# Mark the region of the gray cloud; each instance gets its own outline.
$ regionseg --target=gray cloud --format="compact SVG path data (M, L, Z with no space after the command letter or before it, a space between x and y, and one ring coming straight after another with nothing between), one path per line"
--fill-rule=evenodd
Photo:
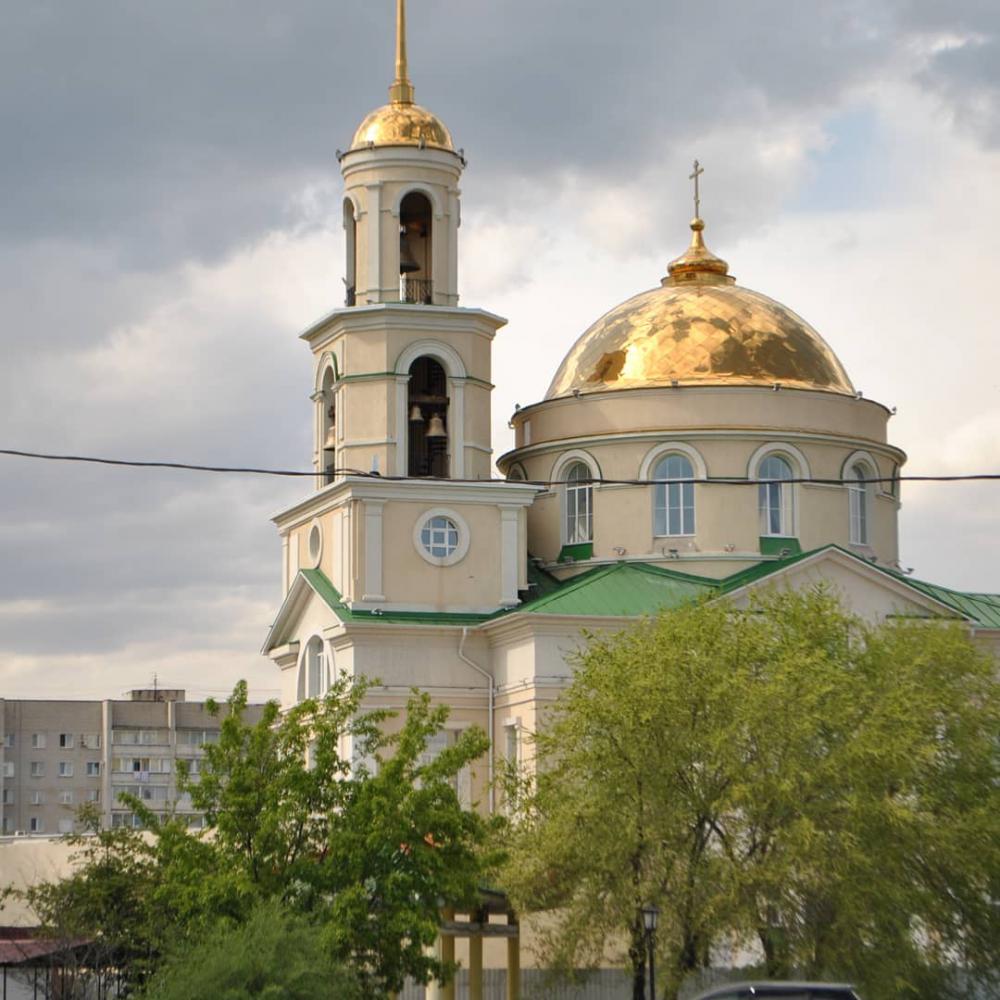
M294 332L339 297L336 160L364 113L383 101L391 72L391 1L331 4L322 0L144 4L115 0L6 3L0 57L0 446L286 467L305 465L310 447L309 361ZM584 200L604 183L663 177L662 202L646 204L621 253L662 227L670 177L706 144L719 161L713 175L732 203L713 216L713 235L756 224L783 197L775 180L783 168L753 157L739 142L813 129L861 89L893 72L910 40L945 31L983 36L977 44L939 51L927 64L921 81L960 115L996 128L996 18L992 2L928 3L864 0L809 4L786 0L680 2L579 0L410 0L412 70L419 99L444 117L473 162L466 183L467 223L527 219L536 207L563 198L573 177ZM225 647L228 678L242 656L251 662L278 589L277 543L267 518L309 484L46 466L0 458L0 691L6 658L107 656L122 679L133 645L147 643L174 653ZM305 278L268 272L282 260L278 251L254 266L238 256L277 229L314 241L326 264ZM5 603L42 601L42 611L3 614ZM523 276L525 269L514 254L503 273ZM669 209L678 226L688 211L686 202ZM146 681L147 666L136 662L136 681ZM599 242L602 213L588 231Z
M1 238L59 236L114 247L122 267L147 267L196 254L210 259L266 228L288 224L294 215L289 193L335 172L334 150L346 146L362 114L383 100L391 69L391 3L329 4L316 0L199 4L186 0L166 6L110 0L81 6L39 0L29 5L9 4L0 49L0 129L6 140L0 171ZM850 2L816 5L767 0L741 6L720 0L695 5L636 0L612 6L598 0L559 0L549 3L428 0L411 5L413 69L419 98L444 116L479 168L495 177L571 167L600 172L627 168L670 143L685 144L709 122L767 125L774 116L826 108L884 61L892 40L879 5Z

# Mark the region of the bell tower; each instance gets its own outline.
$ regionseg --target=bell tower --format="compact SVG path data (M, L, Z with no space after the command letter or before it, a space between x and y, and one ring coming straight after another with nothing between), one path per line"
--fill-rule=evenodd
M455 151L450 131L436 116L416 103L408 68L405 0L397 0L396 77L390 89L390 103L369 114L358 128L348 152L340 157L345 186L346 271L347 306L392 302L453 306L458 305L458 231L460 223L460 177L465 165L464 156Z
M286 543L286 589L305 565L326 573L347 607L354 609L488 613L517 604L526 583L526 511L538 489L494 480L491 443L491 343L506 321L487 311L459 306L460 179L466 164L443 121L416 103L408 66L406 0L396 0L395 77L389 89L389 102L364 118L346 153L338 154L344 181L345 303L302 334L314 355L315 495L276 519Z

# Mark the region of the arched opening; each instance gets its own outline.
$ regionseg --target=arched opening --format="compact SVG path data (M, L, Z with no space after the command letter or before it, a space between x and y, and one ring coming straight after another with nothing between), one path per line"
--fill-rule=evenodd
M850 540L853 545L868 545L870 541L870 485L868 481L873 475L867 464L859 462L852 465L847 476L850 501Z
M790 481L794 478L792 468L788 461L780 455L770 454L760 464L757 477L760 481L759 494L760 530L762 536L791 537L794 533L793 485Z
M411 304L433 304L432 248L433 210L429 199L420 192L411 192L403 198L400 207L400 293L402 301Z
M314 635L307 644L300 663L298 686L298 695L300 701L307 699L322 697L329 688L329 677L327 659L322 638Z
M694 467L685 454L673 453L662 457L654 469L653 478L656 482L654 512L654 534L659 537L695 535Z
M409 370L408 413L408 475L412 477L448 478L450 471L450 434L448 384L446 372L440 363L433 358L425 356L414 361Z
M346 236L345 259L345 305L352 308L356 303L357 261L357 226L354 205L350 198L346 198L343 205L344 227Z
M334 482L336 469L337 447L337 423L335 386L335 371L329 366L324 374L319 405L321 409L320 424L321 459L324 483L328 485Z

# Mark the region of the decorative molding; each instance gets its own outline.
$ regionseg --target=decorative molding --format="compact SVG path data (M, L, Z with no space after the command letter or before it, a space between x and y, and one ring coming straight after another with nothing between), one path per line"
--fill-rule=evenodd
M747 464L747 481L759 482L758 470L761 463L768 457L775 455L789 459L799 468L793 470L793 478L812 478L810 465L805 455L798 448L785 442L773 440L760 446L751 456Z
M413 534L414 545L419 555L433 567L451 567L461 562L467 554L471 543L471 534L468 524L462 516L449 507L440 507L427 510L420 514L414 525ZM423 544L422 533L428 522L437 517L445 518L453 522L458 530L458 547L451 555L438 557L430 553Z
M553 464L549 479L554 482L566 478L562 474L567 467L575 462L580 462L586 465L589 469L593 478L598 479L602 478L601 468L596 459L587 451L580 449L576 449L562 452Z
M653 469L660 459L671 454L682 454L690 460L693 467L695 479L707 480L708 476L707 466L701 454L693 447L683 442L677 441L668 441L654 446L644 458L640 466L638 479L649 480L653 479Z
M364 501L365 537L365 575L363 600L374 602L384 601L383 570L383 517L386 500L377 499Z
M513 461L520 461L553 453L562 453L568 448L580 449L608 445L615 446L626 443L664 440L668 433L674 441L703 440L747 440L769 442L778 438L802 442L826 444L852 448L867 447L898 463L905 462L906 456L903 451L887 443L823 433L767 428L748 430L720 429L707 429L626 432L621 434L590 435L542 442L513 449L500 456L497 463L501 468Z
M398 218L401 211L401 204L407 195L414 193L420 193L426 196L432 203L435 219L440 222L446 217L440 193L433 185L421 182L408 182L402 186L391 207L387 209L394 218Z

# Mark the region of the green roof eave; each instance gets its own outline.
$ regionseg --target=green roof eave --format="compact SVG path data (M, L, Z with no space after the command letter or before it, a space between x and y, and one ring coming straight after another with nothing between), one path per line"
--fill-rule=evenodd
M380 623L467 626L479 624L497 616L488 614L474 614L423 612L408 612L388 611L376 613L370 610L353 610L344 602L342 597L323 572L317 569L300 569L300 574L318 596L343 623L369 622Z

